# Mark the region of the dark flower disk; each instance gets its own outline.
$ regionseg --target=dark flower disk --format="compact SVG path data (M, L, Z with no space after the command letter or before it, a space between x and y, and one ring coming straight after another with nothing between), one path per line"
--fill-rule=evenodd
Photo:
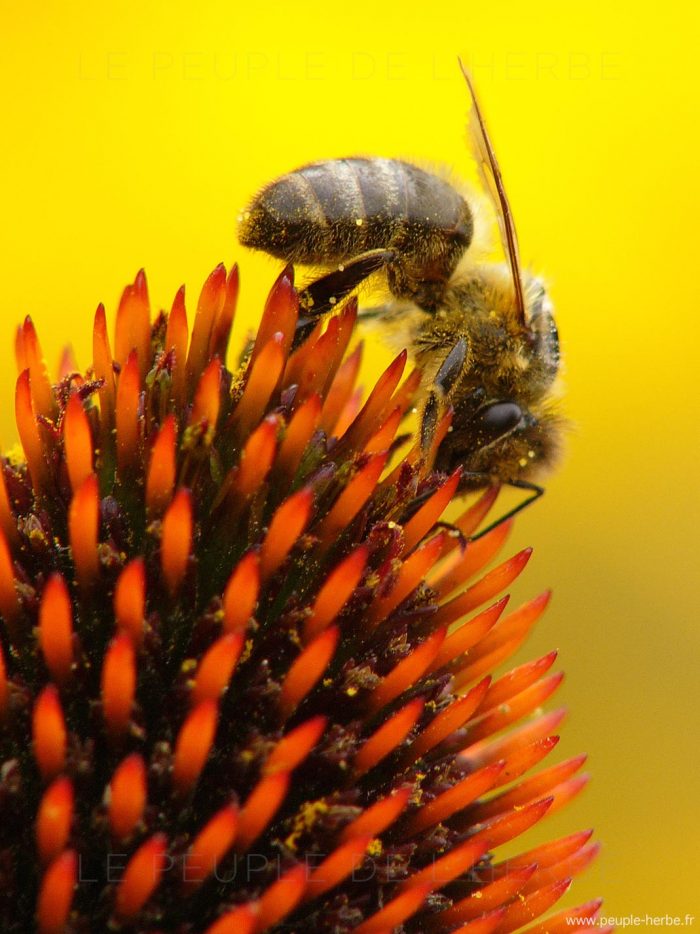
M415 404L421 374L404 374L407 356L400 354L367 394L356 386L362 347L348 353L357 311L352 301L293 350L298 301L288 269L272 289L253 343L235 373L224 364L238 294L238 274L219 266L204 284L190 333L182 289L169 312L152 319L143 272L123 293L111 344L102 306L95 315L92 366L82 375L67 354L56 384L49 379L31 320L18 329L16 417L23 455L3 458L0 473L0 927L5 934L81 934L92 931L329 934L504 934L525 927L530 934L566 934L573 919L594 925L600 901L552 914L550 909L598 851L582 831L505 860L498 849L568 802L583 787L582 757L538 768L555 746L563 711L539 712L562 678L550 673L554 652L493 679L490 674L517 650L548 603L546 593L511 611L502 594L529 561L527 549L491 567L509 532L508 522L462 547L493 506L497 491L488 490L450 527L439 522L460 481L430 469L451 417L444 416L426 453L406 429L404 417Z

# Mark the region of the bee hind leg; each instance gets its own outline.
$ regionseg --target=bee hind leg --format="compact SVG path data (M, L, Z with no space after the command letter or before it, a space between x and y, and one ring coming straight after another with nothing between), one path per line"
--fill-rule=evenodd
M365 280L374 273L385 267L397 258L393 250L374 250L363 254L337 268L306 286L299 294L300 316L297 324L294 345L298 346L308 335L322 315L332 310Z

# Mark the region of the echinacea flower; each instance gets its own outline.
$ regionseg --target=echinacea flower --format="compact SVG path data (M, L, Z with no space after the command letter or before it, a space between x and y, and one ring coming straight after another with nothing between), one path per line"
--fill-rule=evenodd
M357 309L352 302L293 350L298 301L288 269L272 288L255 340L235 373L224 364L238 293L237 270L212 272L201 293L190 334L182 289L169 312L152 319L143 272L123 294L111 344L102 306L95 316L92 366L82 375L66 357L57 384L49 379L31 320L18 329L16 419L24 456L4 458L0 475L0 754L0 923L5 934L111 931L246 934L267 932L503 934L528 925L531 934L564 934L572 920L594 924L598 900L540 920L597 852L584 831L503 860L498 848L565 804L583 785L581 756L529 774L553 749L562 712L538 712L562 678L549 673L554 652L494 680L489 673L515 652L547 604L547 593L508 613L502 593L526 566L530 551L522 551L485 572L507 539L509 522L462 547L492 507L496 493L489 489L450 526L439 525L460 479L431 471L433 456L450 423L445 415L427 454L411 436L396 437L417 393L420 374L404 375L406 355L399 355L366 396L356 386L361 349L347 355Z

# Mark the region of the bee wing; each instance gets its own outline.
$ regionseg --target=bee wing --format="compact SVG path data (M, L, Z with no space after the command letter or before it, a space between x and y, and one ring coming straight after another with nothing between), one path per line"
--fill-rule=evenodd
M482 184L492 201L497 217L502 246L509 264L515 294L516 308L521 323L525 325L525 307L517 238L513 217L505 191L499 166L480 110L470 74L460 59L459 63L470 93L472 106L470 111L468 127L471 145L476 158Z

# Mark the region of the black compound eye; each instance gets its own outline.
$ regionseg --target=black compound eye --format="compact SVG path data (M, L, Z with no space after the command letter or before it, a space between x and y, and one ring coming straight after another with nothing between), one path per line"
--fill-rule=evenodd
M478 413L477 420L478 430L482 443L490 443L508 434L521 422L523 415L521 408L513 402L496 402L485 407Z

